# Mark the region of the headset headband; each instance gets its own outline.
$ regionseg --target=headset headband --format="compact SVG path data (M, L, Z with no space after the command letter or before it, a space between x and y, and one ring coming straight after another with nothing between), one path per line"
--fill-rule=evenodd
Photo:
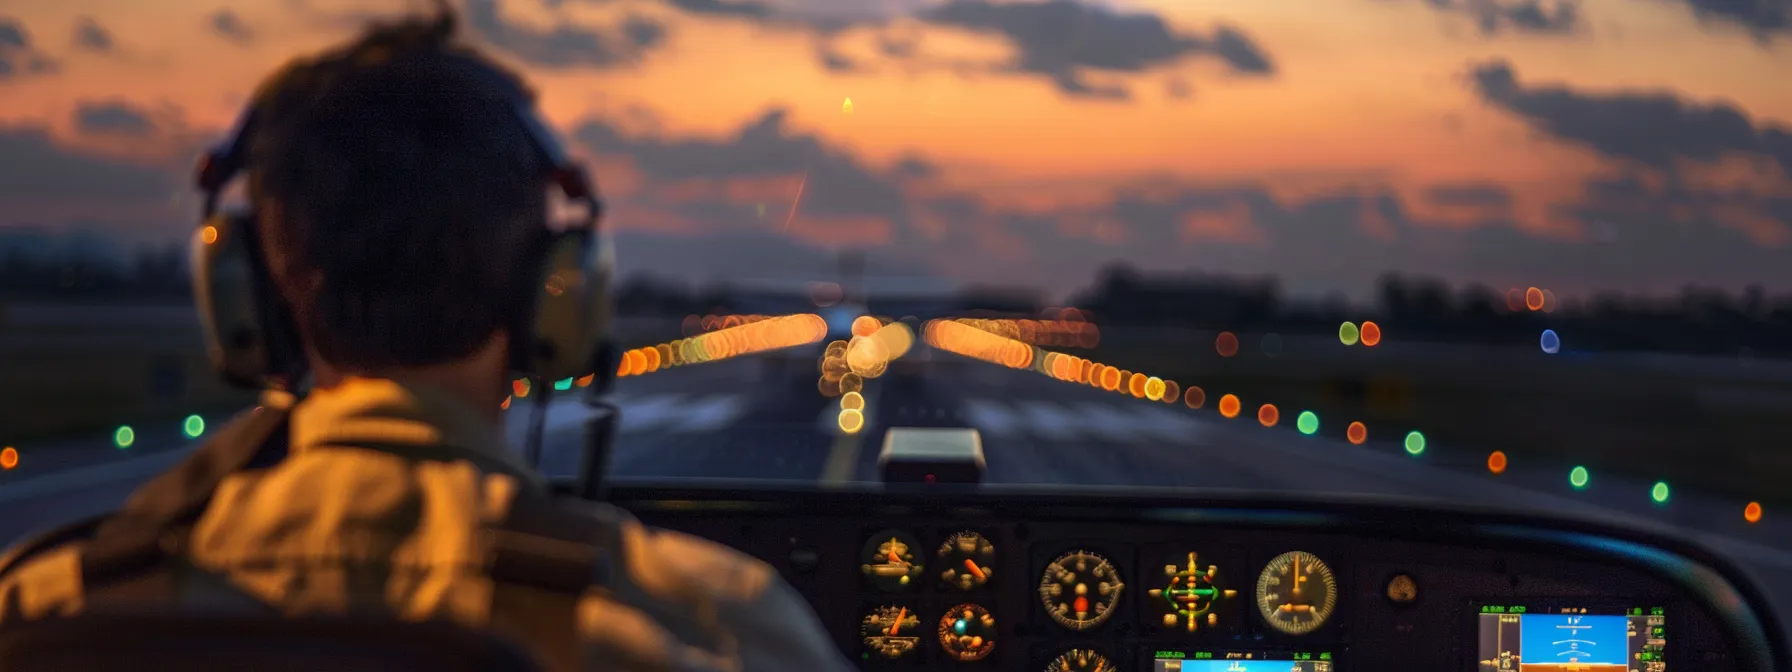
M573 160L530 103L519 103L512 106L514 113L538 155L549 167L547 179L558 187L566 198L584 204L585 216L579 225L595 230L601 220L603 208L595 187L582 167ZM252 104L239 117L226 141L210 150L203 156L196 172L196 183L204 196L204 216L209 217L216 212L218 200L224 188L247 167L249 161L247 144L254 133L259 115L258 107Z

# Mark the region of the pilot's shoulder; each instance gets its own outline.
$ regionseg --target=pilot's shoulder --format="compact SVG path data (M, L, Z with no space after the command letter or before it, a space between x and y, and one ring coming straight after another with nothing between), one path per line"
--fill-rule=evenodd
M80 545L65 544L41 552L23 560L0 577L0 623L72 614L82 607L83 599Z
M675 531L652 528L628 518L621 526L626 567L630 581L645 593L676 599L708 599L740 603L751 602L759 598L777 578L772 568L763 561L714 541Z

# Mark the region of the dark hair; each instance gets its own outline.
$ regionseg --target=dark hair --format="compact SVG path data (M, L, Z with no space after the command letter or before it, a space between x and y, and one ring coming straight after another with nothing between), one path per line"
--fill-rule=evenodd
M523 257L544 226L547 164L516 114L519 106L533 103L533 94L517 75L456 40L454 15L444 10L436 16L375 25L356 41L313 57L295 60L269 79L256 94L256 122L248 140L250 199L263 214L263 246L302 338L329 364L353 371L442 363L471 355L516 318Z

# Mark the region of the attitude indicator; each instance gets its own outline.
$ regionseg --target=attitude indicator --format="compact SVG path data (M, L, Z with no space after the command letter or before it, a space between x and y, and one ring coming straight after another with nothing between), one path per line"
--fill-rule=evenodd
M1210 627L1218 625L1219 615L1214 608L1222 601L1236 597L1236 590L1220 588L1217 584L1218 565L1210 565L1203 569L1197 565L1197 553L1189 552L1184 565L1164 565L1167 587L1150 589L1149 594L1163 611L1162 620L1164 627L1181 629L1187 632L1196 632L1203 623Z
M919 545L911 535L897 530L883 530L867 541L863 547L861 571L873 585L887 592L900 592L909 589L914 579L919 577L925 568L917 553Z
M1095 651L1087 649L1071 649L1052 661L1046 668L1046 672L1115 672L1116 669L1110 661Z

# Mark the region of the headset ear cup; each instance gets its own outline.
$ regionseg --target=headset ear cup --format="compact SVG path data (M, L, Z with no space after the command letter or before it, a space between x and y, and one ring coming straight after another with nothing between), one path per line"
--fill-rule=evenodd
M258 389L273 369L271 341L264 327L266 323L257 299L256 258L251 231L252 214L226 213L211 216L195 233L191 262L192 285L206 351L214 369L231 384Z
M606 335L610 316L608 289L610 270L608 259L595 232L588 229L575 229L552 234L543 253L538 280L531 289L533 308L530 333L522 337L527 346L520 354L523 372L552 380L607 373L592 370L599 343Z

